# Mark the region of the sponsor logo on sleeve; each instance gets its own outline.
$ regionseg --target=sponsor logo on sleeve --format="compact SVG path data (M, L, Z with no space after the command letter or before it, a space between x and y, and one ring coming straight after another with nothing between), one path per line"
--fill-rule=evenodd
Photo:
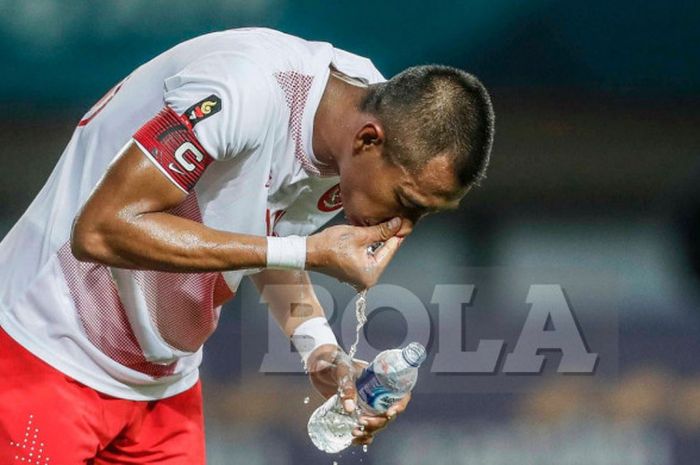
M318 201L317 206L320 211L327 212L331 212L342 208L342 198L339 184L332 187L321 196Z
M222 106L221 99L213 94L187 109L184 114L192 127L203 120L219 112Z

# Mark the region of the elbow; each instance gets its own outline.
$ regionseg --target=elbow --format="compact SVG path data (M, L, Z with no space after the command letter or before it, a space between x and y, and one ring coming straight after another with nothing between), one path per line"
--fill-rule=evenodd
M82 262L88 262L103 263L105 256L105 240L96 228L79 215L73 223L71 231L70 240L71 251L75 258Z

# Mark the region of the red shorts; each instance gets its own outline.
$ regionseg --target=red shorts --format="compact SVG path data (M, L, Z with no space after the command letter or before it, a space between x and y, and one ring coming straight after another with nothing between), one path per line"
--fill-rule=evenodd
M98 392L61 373L33 355L17 343L0 328L0 465L69 465L88 464L92 465L123 464L201 465L205 463L204 430L200 382L179 395L156 401L134 401L115 398Z

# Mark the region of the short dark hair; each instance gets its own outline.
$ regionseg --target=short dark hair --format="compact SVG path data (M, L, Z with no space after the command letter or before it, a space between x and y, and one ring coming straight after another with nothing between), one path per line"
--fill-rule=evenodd
M456 175L462 187L475 186L485 175L493 142L495 118L489 94L481 82L474 76L462 70L442 65L423 65L408 68L387 81L369 86L368 91L361 104L361 110L374 114L383 124L386 137L385 155L392 161L414 172L419 171L432 157L447 153L452 156Z

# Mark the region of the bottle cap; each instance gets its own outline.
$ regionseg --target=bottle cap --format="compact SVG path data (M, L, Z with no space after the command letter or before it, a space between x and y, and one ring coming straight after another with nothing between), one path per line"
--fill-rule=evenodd
M408 364L414 367L419 367L426 358L427 355L425 347L419 343L415 342L412 342L405 347L402 351L403 358Z

